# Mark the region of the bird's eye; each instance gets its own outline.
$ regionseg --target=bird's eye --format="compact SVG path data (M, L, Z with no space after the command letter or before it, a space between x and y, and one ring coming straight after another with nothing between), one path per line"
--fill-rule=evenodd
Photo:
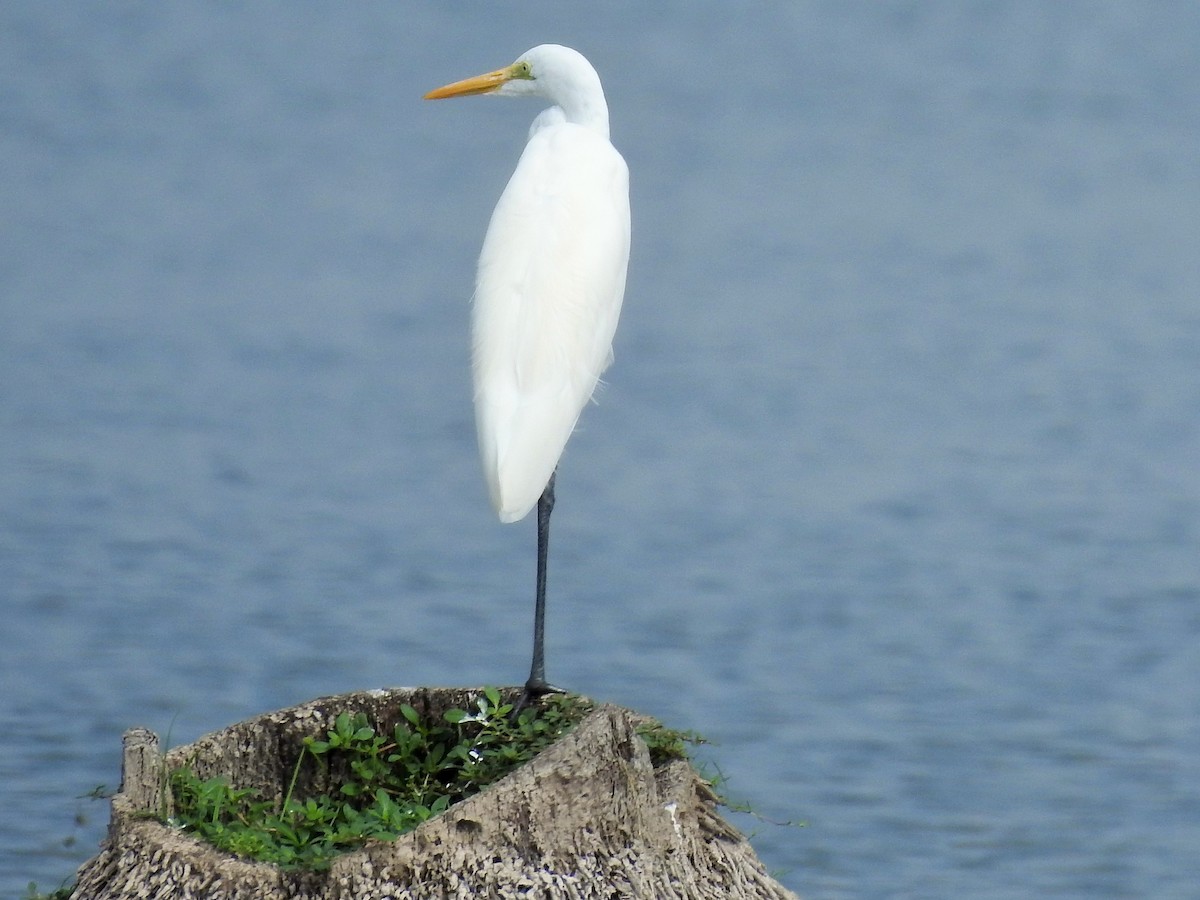
M526 79L533 79L533 77L530 63L527 61L521 61L516 64L514 75L519 78Z

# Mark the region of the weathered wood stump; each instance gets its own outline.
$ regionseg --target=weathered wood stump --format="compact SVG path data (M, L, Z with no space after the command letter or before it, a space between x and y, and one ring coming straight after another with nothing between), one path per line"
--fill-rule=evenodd
M108 835L98 855L81 867L73 897L88 900L115 898L238 898L525 898L606 898L796 898L767 874L745 838L717 815L715 796L685 760L653 767L647 747L634 730L641 717L610 704L595 709L575 730L508 777L391 842L375 842L336 859L325 873L290 871L228 855L153 818L164 808L163 770L188 763L201 779L222 775L236 787L256 788L266 797L284 797L305 736L322 737L339 712L363 712L377 729L389 730L400 720L402 703L434 717L453 707L470 708L479 690L418 688L371 691L319 699L243 722L160 755L157 736L140 728L126 733L122 790L114 797Z

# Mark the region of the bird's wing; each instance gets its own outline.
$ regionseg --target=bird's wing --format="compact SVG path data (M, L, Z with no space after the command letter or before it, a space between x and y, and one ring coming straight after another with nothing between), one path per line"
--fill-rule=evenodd
M627 167L610 143L589 129L568 123L554 123L535 131L494 211L480 257L472 319L476 419L482 461L495 508L503 521L517 521L533 507L552 473L582 409L611 359L611 348L624 293L630 234Z

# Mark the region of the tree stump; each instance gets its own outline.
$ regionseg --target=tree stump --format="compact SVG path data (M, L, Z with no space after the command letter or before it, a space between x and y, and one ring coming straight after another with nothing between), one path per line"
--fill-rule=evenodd
M598 707L567 735L522 768L393 841L372 843L335 859L327 872L301 872L230 856L156 819L171 801L164 793L164 770L188 764L201 779L221 775L237 788L254 788L282 802L305 736L323 737L338 714L363 712L378 730L390 731L401 718L400 705L409 704L424 716L440 716L447 708L470 708L480 690L419 688L369 691L319 699L243 722L160 755L156 735L140 728L126 733L121 791L113 797L110 825L99 854L81 867L73 897L80 900L222 898L242 900L330 898L570 898L576 900L627 898L793 898L797 897L768 876L746 839L718 816L714 794L686 761L678 760L653 768L647 747L634 729L645 718L611 704Z

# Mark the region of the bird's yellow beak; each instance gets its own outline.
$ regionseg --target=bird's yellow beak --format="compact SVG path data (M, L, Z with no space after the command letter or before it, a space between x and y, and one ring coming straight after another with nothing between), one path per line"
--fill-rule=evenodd
M424 99L431 100L441 99L458 96L465 96L489 93L498 89L506 82L515 77L514 66L508 66L501 69L469 78L440 87L431 91L424 95Z

